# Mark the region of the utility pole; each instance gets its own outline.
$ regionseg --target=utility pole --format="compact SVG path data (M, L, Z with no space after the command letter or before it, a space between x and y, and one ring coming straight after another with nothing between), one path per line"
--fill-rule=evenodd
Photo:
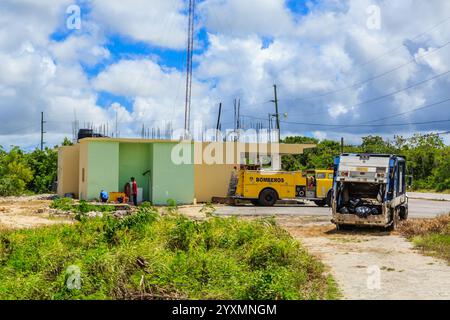
M44 125L46 122L44 120L44 112L41 112L41 140L40 147L42 152L44 149L44 133L47 133L45 132L44 131Z
M218 141L218 139L220 127L221 114L222 108L222 103L220 103L219 106L219 111L217 123L216 132L216 141Z
M278 102L277 91L277 87L278 86L274 85L274 99L276 114L276 118L277 130L280 130L280 121L279 117Z
M278 105L277 88L276 84L275 86L274 84L274 100L270 101L273 102L275 105L275 114L274 114L276 118L276 128L278 131L278 138L280 142L281 140L280 123Z
M237 130L237 106L236 99L234 99L234 132L238 131Z
M240 102L240 98L238 101L238 105L237 110L238 108L237 115L237 130L240 130L240 104L241 106Z
M345 138L341 137L341 154L345 153L344 152L344 139Z

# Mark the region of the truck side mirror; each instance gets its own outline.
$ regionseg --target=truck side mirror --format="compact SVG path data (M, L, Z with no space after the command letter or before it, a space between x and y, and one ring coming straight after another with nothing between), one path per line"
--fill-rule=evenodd
M413 183L413 179L412 175L408 175L410 176L407 176L407 187L410 188L411 188Z

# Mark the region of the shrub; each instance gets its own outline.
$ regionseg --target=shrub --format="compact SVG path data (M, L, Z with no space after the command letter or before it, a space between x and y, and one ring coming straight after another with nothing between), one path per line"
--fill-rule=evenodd
M223 219L215 217L196 222L178 214L160 217L154 209L143 207L135 214L118 220L106 213L103 218L87 219L73 225L54 226L31 230L0 232L0 299L322 299L339 297L334 282L323 275L323 266L308 254L288 235L270 221L243 221L235 218ZM69 289L66 284L70 277L67 270L80 270L80 289Z

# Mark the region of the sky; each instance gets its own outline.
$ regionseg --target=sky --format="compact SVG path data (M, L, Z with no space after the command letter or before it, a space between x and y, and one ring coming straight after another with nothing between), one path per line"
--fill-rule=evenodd
M269 114L275 113L273 85L277 85L282 136L304 135L321 139L339 139L343 137L350 143L359 143L364 135L377 135L392 139L396 135L410 136L415 133L443 132L450 130L450 0L355 0L351 1L339 0L196 0L195 42L191 120L207 128L215 128L220 101L223 105L222 129L233 128L233 99L241 99L242 124L247 128L259 122L267 128ZM140 137L142 126L163 128L170 122L174 128L183 128L184 119L187 12L187 0L39 0L0 0L0 145L6 148L15 145L30 150L40 146L40 112L44 112L46 145L52 146L73 135L73 123L76 119L82 128L87 123L107 126L110 131L115 131L116 118L121 137ZM448 135L443 135L446 143L450 142Z

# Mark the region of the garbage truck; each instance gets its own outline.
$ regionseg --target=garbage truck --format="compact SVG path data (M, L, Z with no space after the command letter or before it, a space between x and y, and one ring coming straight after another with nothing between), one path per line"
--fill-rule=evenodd
M408 181L410 185L410 178L406 176L406 161L404 157L396 155L372 154L342 154L334 159L334 171L332 205L332 221L340 230L352 226L377 226L395 230L401 220L406 220L408 216L408 199L406 191Z

